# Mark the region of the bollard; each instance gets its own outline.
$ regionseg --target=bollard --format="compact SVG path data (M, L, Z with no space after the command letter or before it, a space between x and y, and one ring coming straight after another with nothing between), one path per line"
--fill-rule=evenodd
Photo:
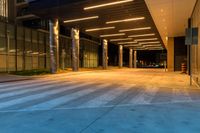
M186 74L187 72L187 67L186 63L182 63L181 66L182 73Z

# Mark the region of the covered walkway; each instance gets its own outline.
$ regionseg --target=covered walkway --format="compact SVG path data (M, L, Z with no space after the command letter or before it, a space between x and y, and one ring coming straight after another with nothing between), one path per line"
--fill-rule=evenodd
M159 133L177 132L186 133L190 132L194 133L198 133L199 129L199 125L200 109L200 90L193 86L194 87L189 86L189 77L183 74L177 73L166 72L162 69L128 69L114 69L103 71L93 71L81 72L73 74L59 74L46 76L27 81L22 81L10 83L9 84L3 83L0 84L0 121L1 132L5 133L12 132L44 132L53 133L55 130L60 129L59 133L64 133L68 132L75 133L81 133L79 132L90 133L98 132L109 133L113 132L118 133L124 132L127 133L137 132L142 133L150 132ZM195 117L190 117L195 114Z

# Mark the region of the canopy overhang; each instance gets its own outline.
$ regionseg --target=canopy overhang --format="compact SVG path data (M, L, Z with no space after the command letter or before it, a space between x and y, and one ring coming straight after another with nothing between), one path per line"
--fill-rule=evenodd
M132 41L138 43L137 47L131 47L131 48L147 50L146 44L154 45L153 41L158 49L165 49L165 47L158 31L150 13L146 4L144 0L130 0L123 3L110 5L112 4L109 3L125 1L127 0L103 0L99 1L89 0L35 0L29 3L30 7L29 10L33 13L43 18L48 18L46 19L54 18L58 18L63 25L70 28L74 27L78 27L81 31L89 35L100 38L110 40L117 40L112 42L118 45L120 44L127 45L122 42L129 42L130 45ZM86 7L96 6L93 8L88 8L86 11ZM151 49L149 46L148 48L150 51Z

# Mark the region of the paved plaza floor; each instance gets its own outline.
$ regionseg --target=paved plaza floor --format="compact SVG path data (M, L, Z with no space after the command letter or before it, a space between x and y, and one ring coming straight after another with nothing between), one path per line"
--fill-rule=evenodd
M14 82L0 83L0 133L200 133L200 89L194 86L189 86L189 77L178 72L174 73L165 71L161 69L125 69L113 69L102 71L92 71L73 73L67 73L43 76L30 80L18 81Z

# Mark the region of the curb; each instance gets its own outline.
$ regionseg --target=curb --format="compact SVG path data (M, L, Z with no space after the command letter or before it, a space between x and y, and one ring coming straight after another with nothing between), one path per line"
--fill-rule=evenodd
M20 79L12 80L0 81L0 83L5 83L16 82L29 80L33 80L33 78L29 78L25 79Z

